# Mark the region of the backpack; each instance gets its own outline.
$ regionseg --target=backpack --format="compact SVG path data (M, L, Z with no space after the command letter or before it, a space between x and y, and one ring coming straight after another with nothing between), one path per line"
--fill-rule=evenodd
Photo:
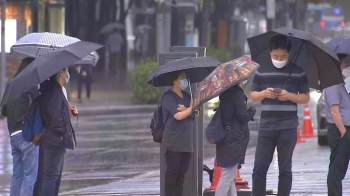
M44 129L45 129L41 115L40 108L40 96L41 98L40 94L38 97L33 100L30 106L29 111L25 119L24 118L24 123L22 131L22 135L25 141L30 142L31 142L35 145L40 145L42 139L44 134Z
M161 100L158 104L157 108L154 113L151 120L150 127L153 139L154 142L161 143L162 141L162 137L166 120L167 120L168 116L167 117L165 121L163 121L162 105L162 101L164 96L166 93L164 93Z
M209 143L214 144L218 144L224 141L225 137L226 137L227 133L224 129L223 124L222 126L221 110L220 105L218 108L214 109L215 113L213 117L207 127L206 132L206 137Z

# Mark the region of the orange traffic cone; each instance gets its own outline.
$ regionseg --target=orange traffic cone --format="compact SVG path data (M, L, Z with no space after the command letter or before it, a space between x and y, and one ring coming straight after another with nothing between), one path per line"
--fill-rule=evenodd
M248 181L245 181L241 178L240 173L238 168L237 167L236 176L236 184L235 182L236 186L236 190L245 189L250 189L250 187L248 185Z
M211 185L208 189L207 187L206 190L216 190L219 180L221 176L222 168L217 166L217 162L215 158L214 165L214 169L212 181Z
M306 141L302 139L300 133L299 127L298 126L296 130L297 132L297 143L305 142Z
M315 137L314 132L313 134L313 129L311 119L310 113L309 109L308 104L305 104L304 116L304 120L302 133L302 137Z

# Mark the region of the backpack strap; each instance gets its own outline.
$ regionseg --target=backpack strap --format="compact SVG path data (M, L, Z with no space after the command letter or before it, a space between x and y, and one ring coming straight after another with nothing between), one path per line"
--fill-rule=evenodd
M163 120L164 126L169 117L170 112L168 112L168 113L165 120L164 121ZM168 91L164 93L162 97L161 104L162 106L162 103L163 99L166 94L171 94L173 93L169 93ZM179 103L177 97L173 95L172 95L175 99L177 103Z

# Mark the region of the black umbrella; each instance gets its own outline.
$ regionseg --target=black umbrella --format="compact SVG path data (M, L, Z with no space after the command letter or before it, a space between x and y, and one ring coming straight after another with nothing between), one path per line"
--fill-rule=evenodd
M292 43L291 58L290 60L304 69L308 77L309 87L314 89L321 90L327 87L342 83L343 83L339 60L335 52L319 39L310 33L285 27L283 27L254 37L248 38L248 42L253 60L262 66L267 64L271 64L271 60L269 46L270 39L276 35L284 35L288 36Z
M32 88L36 86L46 80L53 75L67 67L74 65L74 63L82 59L88 55L92 52L102 47L102 45L84 41L80 41L70 45L57 49L52 52L40 55L30 64L18 75L14 79L10 84L9 88L7 92L4 96L1 105L6 104L9 99L13 100L21 96L21 94L28 91Z
M173 72L183 70L186 72L188 80L192 83L196 83L201 81L211 73L220 63L220 62L215 59L211 57L207 56L208 57L189 57L171 61L155 69L152 73L147 82L148 83L155 87L166 86L173 86L172 82L167 80L167 74Z
M331 40L326 44L337 53L344 54L350 54L350 37L348 36L346 37L338 37Z

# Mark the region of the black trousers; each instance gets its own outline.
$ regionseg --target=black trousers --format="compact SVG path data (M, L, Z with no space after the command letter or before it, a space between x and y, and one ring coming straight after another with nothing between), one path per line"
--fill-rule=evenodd
M338 129L335 124L330 124L328 130L327 134L329 146L331 150L329 169L327 180L328 194L330 196L342 196L342 181L345 177L347 171L350 158L350 127L346 127L346 133L341 139L340 133Z
M191 153L187 152L176 152L170 151L168 150L165 155L166 162L165 183L165 195L168 196L182 196L183 190L183 186L185 178L185 175L189 168L191 157Z
M91 82L81 79L79 79L78 82L78 98L81 99L81 96L84 83L86 87L87 98L90 99L91 93Z
M253 173L252 177L253 185L253 196L266 196L266 178L267 172L272 161L274 152L276 147L278 152L279 177L278 188L278 196L289 196L290 194L292 183L292 158L297 139L296 129L290 129L286 130L260 130L258 134L258 140L256 148L255 159Z

